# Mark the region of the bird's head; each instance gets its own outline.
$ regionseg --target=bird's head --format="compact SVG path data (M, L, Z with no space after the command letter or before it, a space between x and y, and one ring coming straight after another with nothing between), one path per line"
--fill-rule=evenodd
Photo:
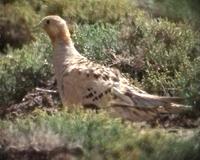
M41 20L39 25L44 29L49 36L53 44L56 40L59 40L64 42L68 44L71 39L70 40L70 35L68 27L66 21L60 17L56 15L50 15L45 17Z

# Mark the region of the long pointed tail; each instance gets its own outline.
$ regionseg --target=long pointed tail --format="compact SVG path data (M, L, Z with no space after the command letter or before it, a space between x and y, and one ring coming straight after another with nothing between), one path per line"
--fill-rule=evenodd
M148 94L144 94L132 93L130 94L129 92L130 95L129 96L132 100L135 105L139 107L149 107L166 106L171 106L172 103L179 103L177 104L183 103L184 99L179 97L162 97Z
M182 105L184 101L184 99L179 97L164 97L153 95L147 93L134 88L125 88L125 90L116 90L118 89L113 90L114 95L117 97L115 101L112 104L113 111L114 115L118 115L124 119L134 121L143 121L152 119L156 117L157 115L162 114L177 114L185 110L187 108Z
M143 91L136 88L137 87L132 88L128 87L126 87L123 89L113 88L113 94L117 97L116 99L118 100L114 100L114 103L117 104L121 104L129 106L140 107L152 107L165 106L169 106L174 103L179 104L183 104L184 100L183 98L177 97L163 97L149 94Z
M147 94L137 94L129 93L129 96L133 102L134 106L119 104L120 103L111 105L114 109L113 115L119 116L123 119L131 121L147 121L152 120L157 117L161 114L178 114L186 110L186 107L183 107L183 105L179 105L183 100L182 98L176 97L161 97L153 95Z
M173 115L177 115L185 111L186 109L186 107L180 107L182 106L175 107L177 106L169 107L156 107L152 108L142 107L135 107L119 105L113 105L111 109L112 112L110 112L112 116L119 117L120 117L125 120L134 121L149 121L157 118L161 116L165 116L173 114Z

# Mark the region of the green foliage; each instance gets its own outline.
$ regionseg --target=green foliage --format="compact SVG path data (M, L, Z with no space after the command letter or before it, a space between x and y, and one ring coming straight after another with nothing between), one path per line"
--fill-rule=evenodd
M109 50L114 50L115 52L118 48L118 29L117 25L113 25L107 24L97 23L99 24L90 25L86 25L80 26L78 27L73 35L73 40L74 38L76 48L80 51L79 52L91 59L96 60L106 60L104 59L109 58L110 55L108 54Z
M1 50L5 49L5 45L9 43L12 47L19 43L24 43L29 42L29 40L32 37L29 35L34 26L36 26L43 17L50 14L55 14L59 15L67 20L68 24L73 23L85 24L106 23L110 23L114 24L116 23L127 14L134 10L134 7L130 1L131 0L104 0L100 1L96 0L87 0L83 1L79 0L53 0L55 1L49 0L44 0L40 1L34 0L13 0L9 1L4 5L0 3L0 21L4 22L0 26L6 30L0 30L0 34L5 35L0 42L3 44L6 43L2 48L0 44L0 48ZM15 29L17 28L17 24L22 24L23 28L20 25L18 28L22 28L23 32L18 33ZM22 41L19 37L30 37L29 39ZM7 28L8 24L12 24L11 28ZM22 35L27 34L27 36ZM5 40L2 42L3 38Z
M195 28L199 30L200 22L200 12L199 8L200 2L199 0L191 0L193 1L185 0L175 0L177 1L171 0L154 0L150 1L150 2L146 0L142 0L146 6L146 7L150 9L150 10L154 15L163 17L167 17L171 20L176 21L183 21L190 24L191 25Z
M144 64L143 68L144 72L142 80L143 85L147 91L158 94L163 95L185 96L189 100L191 104L199 104L199 95L200 97L199 89L200 85L199 80L199 69L200 65L199 61L200 53L199 46L198 48L200 34L197 32L195 32L185 25L180 24L172 23L166 20L160 19L152 19L147 15L143 14L142 16L137 16L133 18L126 19L125 23L122 26L122 34L121 38L122 42L122 46L127 53L134 57L140 56L139 57L143 58Z
M96 0L83 0L85 1L79 0L44 0L40 1L36 0L11 0L7 2L8 4L4 16L9 18L8 13L10 13L11 17L15 16L15 18L20 17L21 17L25 18L28 22L32 22L31 25L32 23L37 21L34 20L40 20L37 18L41 18L41 14L43 16L53 14L57 14L63 17L67 17L67 20L71 20L75 21L79 23L87 23L89 24L98 22L102 22L115 23L118 21L127 14L131 12L135 8L132 1L130 0L100 0L102 1ZM9 12L7 10L13 10L13 12L18 12L19 14L17 16ZM10 2L13 5L9 5ZM34 17L29 17L32 15ZM0 13L2 12L4 13L3 10ZM0 6L1 8L1 3Z
M47 0L48 5L47 12L49 14L58 14L63 16L67 16L67 19L72 19L79 23L90 23L88 24L99 22L106 22L113 23L117 22L120 18L129 13L134 8L131 1L129 0L100 0L102 1L96 0L86 0L82 1L78 0L69 0L65 1L61 0L51 1L52 0Z
M51 72L50 68L51 68L50 62L49 64L48 61L51 56L51 48L48 41L46 37L40 36L35 42L29 45L24 46L23 49L15 49L17 50L9 49L8 51L9 53L5 56L1 56L0 61L0 90L1 94L0 101L1 106L12 103L14 101L18 101L29 91L34 87L39 86L46 80L50 78Z
M189 60L186 64L185 62L185 67L184 65L181 71L183 72L181 72L176 74L177 83L181 86L180 88L182 95L186 97L188 99L188 103L192 104L194 106L198 109L199 109L200 103L200 83L200 56L199 56L191 62Z
M35 115L31 118L31 117L24 119L18 119L14 122L6 121L0 121L0 125L3 132L6 133L6 138L11 146L27 148L31 147L41 149L41 145L46 148L54 146L70 145L77 144L82 147L84 151L84 155L83 159L110 159L108 160L117 159L121 159L130 160L134 158L136 160L153 160L157 159L162 160L168 160L170 157L177 160L187 159L196 160L200 157L200 144L199 146L200 141L199 137L192 134L188 137L187 136L181 137L177 135L163 131L151 130L146 128L141 130L138 126L135 126L129 123L122 124L120 119L113 119L103 112L97 114L92 111L85 111L77 110L72 112L62 111L54 114L50 116L43 112L39 111L35 111ZM2 144L2 140L0 137L0 141Z
M35 10L34 9L30 4L29 2L22 0L20 1L16 0L12 0L12 2L10 5L9 3L4 5L3 6L0 2L0 15L1 15L0 19L4 21L12 22L14 23L20 21L18 20L22 20L26 22L30 25L34 25L40 16L36 14Z

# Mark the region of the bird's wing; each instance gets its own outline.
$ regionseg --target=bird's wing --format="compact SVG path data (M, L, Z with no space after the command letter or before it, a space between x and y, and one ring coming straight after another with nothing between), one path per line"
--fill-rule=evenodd
M70 93L72 98L76 99L77 96L79 99L73 101L81 101L81 105L89 104L93 104L98 106L108 104L108 100L111 104L118 105L135 106L139 107L152 106L163 106L170 103L172 99L167 97L162 97L151 95L136 87L130 84L128 80L123 77L119 72L119 71L114 69L103 66L82 58L83 59L78 59L74 61L70 61L69 67L64 71L63 78L63 84L65 87L64 91Z
M152 107L165 106L169 107L171 102L176 99L171 98L167 97L162 97L151 95L130 84L128 80L121 75L118 70L117 70L100 65L84 59L76 60L76 62L71 61L69 67L64 71L63 78L63 88L65 96L73 104L80 104L86 107L99 108L112 108L110 111L116 115L116 113L125 119L134 120L141 120L150 119L160 113L160 110ZM171 107L173 108L166 111L167 112L173 112L175 108ZM114 108L114 112L112 111Z
M113 69L107 68L103 66L82 58L83 59L79 59L72 61L68 62L70 63L66 69L63 73L63 82L64 97L68 98L68 102L70 98L73 99L71 103L73 103L77 104L76 101L80 101L82 105L94 105L99 107L103 105L107 105L109 101L111 101L113 97L112 92L114 91L115 85L120 84L120 75L118 71ZM70 93L70 96L65 94Z

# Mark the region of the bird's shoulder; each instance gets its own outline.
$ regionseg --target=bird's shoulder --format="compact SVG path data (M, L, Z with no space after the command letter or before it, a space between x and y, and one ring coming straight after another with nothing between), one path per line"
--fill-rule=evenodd
M82 59L82 57L80 58L74 58L74 59L69 61L66 65L66 69L64 70L64 74L70 74L76 76L88 78L96 80L110 81L117 82L121 81L123 79L121 74L120 73L118 69L107 67L103 65L96 63L84 57Z

